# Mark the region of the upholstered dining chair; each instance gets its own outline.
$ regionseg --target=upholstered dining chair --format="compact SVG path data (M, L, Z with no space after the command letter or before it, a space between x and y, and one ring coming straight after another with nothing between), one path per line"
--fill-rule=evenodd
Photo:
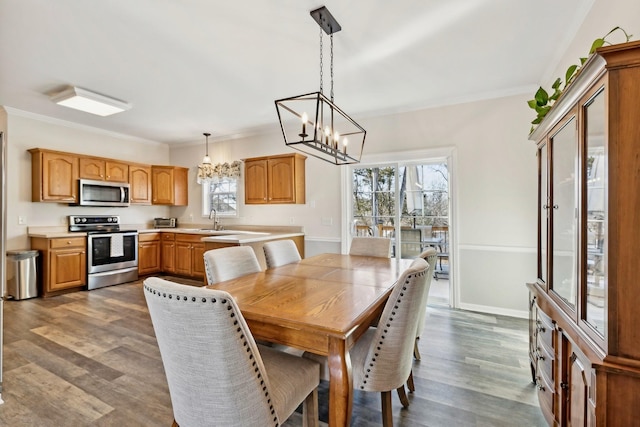
M426 285L426 291L427 297L425 297L419 310L420 316L418 321L414 346L413 355L416 360L421 360L421 356L419 352L418 344L418 340L424 330L425 325L428 296L432 279L434 275L434 271L437 260L437 251L434 247L429 247L422 252L418 257L425 260L429 265L427 273ZM415 392L415 387L413 379L412 370L406 383L410 392ZM399 389L398 392L401 398L404 391Z
M353 237L351 243L349 253L351 255L369 256L390 258L391 244L391 239L383 237Z
M385 305L377 327L371 327L363 334L350 351L354 389L381 393L383 427L393 427L391 396L394 389L398 391L403 406L408 408L409 402L404 391L404 384L407 380L411 371L413 358L413 350L422 301L427 298L426 284L429 267L424 259L416 258L409 267L400 276ZM326 380L327 374L326 357L305 352L305 357L322 362L321 376Z
M243 276L247 274L258 272L262 270L258 260L252 248L248 246L233 246L224 248L209 250L204 253L204 262L207 281L209 285Z
M318 426L317 388L319 384L319 366L316 362L257 345L233 297L224 291L184 285L153 277L144 280L144 292L167 378L174 415L174 426L184 427L217 426L279 426L303 403L303 425Z
M426 283L427 296L429 292L432 279L434 275L434 271L437 261L437 250L433 247L428 247L418 256L428 262L429 267L428 276ZM420 310L420 318L418 322L414 352L414 356L416 360L420 360L421 358L418 347L418 340L424 330L426 317L427 302L428 298L424 298L423 305Z
M285 240L278 240L264 243L263 247L267 268L272 268L300 261L301 257L299 253L296 245L293 240L287 239Z

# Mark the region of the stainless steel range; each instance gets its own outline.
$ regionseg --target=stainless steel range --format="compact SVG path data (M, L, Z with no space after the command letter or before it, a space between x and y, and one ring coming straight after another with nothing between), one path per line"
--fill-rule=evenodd
M88 275L87 282L89 290L138 280L138 232L134 230L120 230L120 217L113 215L102 216L94 215L84 215L76 216L69 216L69 232L87 232L87 271Z

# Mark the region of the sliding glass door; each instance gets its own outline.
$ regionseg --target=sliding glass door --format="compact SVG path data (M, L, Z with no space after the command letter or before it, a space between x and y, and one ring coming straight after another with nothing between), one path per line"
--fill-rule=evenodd
M442 255L442 274L448 273L449 213L449 169L446 161L413 163L407 162L352 167L351 172L351 236L379 236L392 238L393 244L393 257L414 258L429 246L435 246Z

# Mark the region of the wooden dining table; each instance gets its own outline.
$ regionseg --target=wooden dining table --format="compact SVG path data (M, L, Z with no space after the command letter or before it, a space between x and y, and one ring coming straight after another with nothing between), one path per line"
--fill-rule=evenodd
M329 427L350 425L353 400L353 382L349 350L360 337L381 314L385 303L398 277L410 264L411 260L335 254L321 254L290 264L215 284L208 287L227 291L234 297L255 338L285 345L328 357L329 377Z

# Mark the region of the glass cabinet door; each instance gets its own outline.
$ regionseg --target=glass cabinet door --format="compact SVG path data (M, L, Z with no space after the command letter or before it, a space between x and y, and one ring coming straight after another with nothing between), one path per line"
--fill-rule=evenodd
M552 231L551 248L552 253L551 290L575 310L577 298L577 215L577 198L576 169L578 140L577 134L575 115L558 131L550 138L550 148L552 152L551 176L552 192L550 215Z
M538 281L542 283L547 283L548 253L548 232L549 210L550 201L548 191L548 155L547 144L539 146L538 152L539 172L539 216L538 221L539 237L538 260Z
M584 319L600 333L604 337L606 324L605 307L605 298L607 294L606 265L606 247L607 239L605 223L606 215L606 193L607 161L605 151L605 90L601 90L584 105L585 137L585 195L584 208L586 212L586 237L583 241L583 249L586 256L582 274L586 279L586 299Z

